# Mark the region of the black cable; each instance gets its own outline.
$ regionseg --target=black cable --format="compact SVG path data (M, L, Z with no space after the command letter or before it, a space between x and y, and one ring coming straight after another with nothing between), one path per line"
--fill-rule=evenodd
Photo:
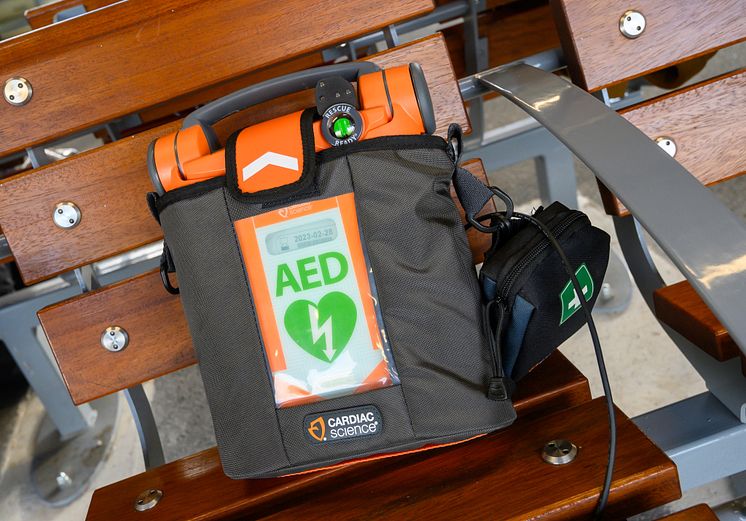
M610 437L607 467L603 487L594 512L594 519L600 519L607 502L611 487L616 452L617 434L615 413L612 395L604 360L596 328L592 316L590 307L585 299L580 285L570 263L558 242L547 226L535 217L513 211L513 217L527 221L539 229L548 240L561 259L564 268L569 276L584 312L587 324L592 340L608 409Z
M603 354L590 307L585 299L580 285L570 263L561 247L549 228L543 223L532 216L513 211L509 217L503 212L496 212L480 216L475 219L469 219L465 227L467 229L475 225L475 221L480 221L495 217L501 221L494 224L488 229L493 233L499 233L500 229L507 226L510 219L523 220L528 222L539 229L548 240L559 256L565 270L569 277L581 304L593 344L601 380L606 400L609 422L610 438L607 465L603 486L593 515L594 519L600 519L607 504L611 486L616 454L617 436L616 420L613 399Z

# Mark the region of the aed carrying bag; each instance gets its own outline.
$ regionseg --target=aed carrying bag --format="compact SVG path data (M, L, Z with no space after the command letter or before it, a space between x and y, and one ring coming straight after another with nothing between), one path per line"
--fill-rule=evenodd
M489 400L487 390L499 363L492 357L482 316L480 289L461 219L449 193L456 157L446 140L433 135L432 108L420 69L415 65L381 71L371 65L354 63L313 71L249 88L196 111L177 134L161 138L151 146L148 162L156 190L148 199L163 229L165 242L162 274L172 292L167 272L176 269L181 297L202 374L224 471L231 478L269 477L465 440L510 425L516 417L509 396ZM262 100L317 84L317 107L243 129L229 138L224 151L215 148L211 127L218 119ZM349 81L358 79L359 102Z

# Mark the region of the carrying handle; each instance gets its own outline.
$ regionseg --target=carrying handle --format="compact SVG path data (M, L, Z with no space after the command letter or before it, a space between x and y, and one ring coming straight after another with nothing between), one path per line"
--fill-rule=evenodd
M343 63L317 67L300 71L264 81L244 88L209 103L189 114L184 120L182 129L199 124L209 135L211 126L230 115L266 101L296 92L315 87L319 80L332 76L341 76L350 81L356 81L359 75L380 71L379 67L371 62L347 62Z

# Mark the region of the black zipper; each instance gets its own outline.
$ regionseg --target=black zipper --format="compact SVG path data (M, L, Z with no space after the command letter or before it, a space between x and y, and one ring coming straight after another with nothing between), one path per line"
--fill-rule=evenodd
M507 295L510 290L512 285L524 269L539 255L550 245L549 241L542 234L542 240L517 264L513 267L504 281L498 294L502 299L507 298ZM578 220L587 216L580 212L574 212L568 216L555 226L551 228L552 234L557 237Z

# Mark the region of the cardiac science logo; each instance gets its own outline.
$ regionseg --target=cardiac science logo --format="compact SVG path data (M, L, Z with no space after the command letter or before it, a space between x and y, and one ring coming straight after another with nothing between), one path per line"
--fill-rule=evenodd
M380 434L383 426L380 411L374 406L368 405L360 407L326 412L325 413L308 415L304 420L304 428L307 438L315 444L355 439Z

